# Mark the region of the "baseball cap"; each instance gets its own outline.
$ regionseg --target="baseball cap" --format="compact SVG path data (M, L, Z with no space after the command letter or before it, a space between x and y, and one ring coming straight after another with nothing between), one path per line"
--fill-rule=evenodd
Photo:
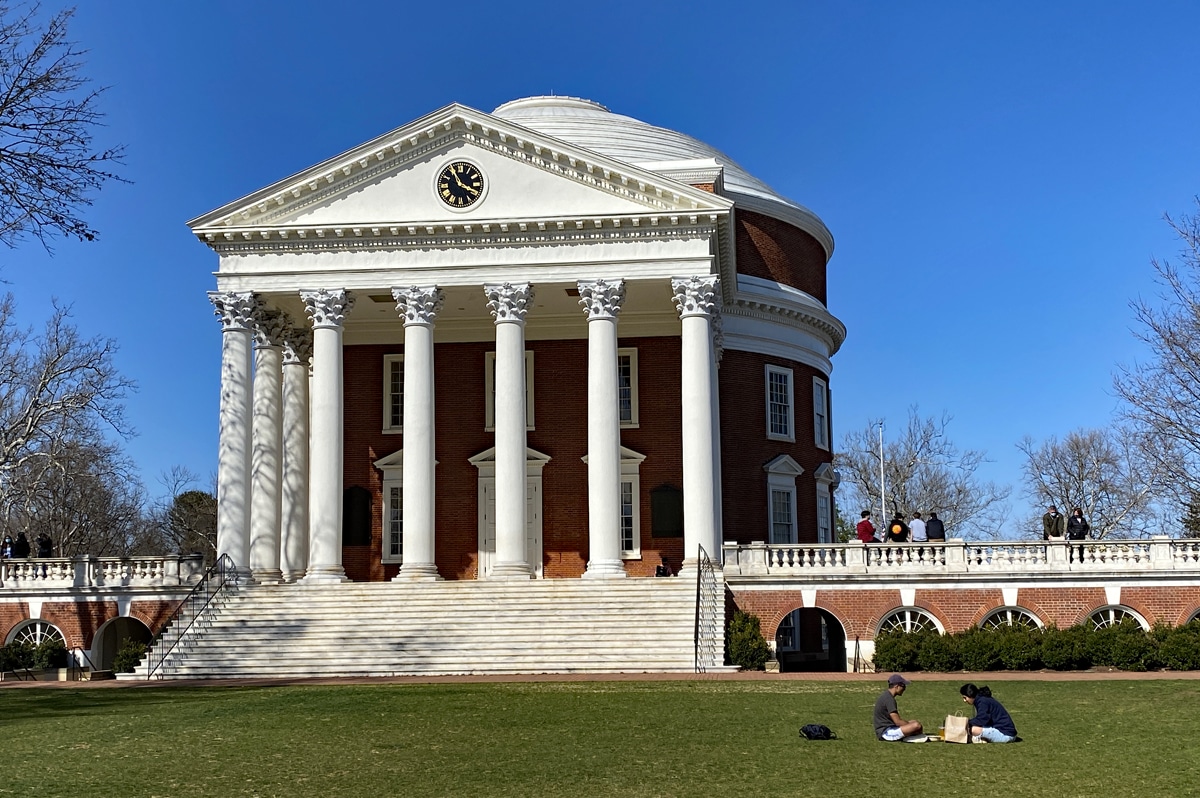
M910 682L901 675L897 673L893 673L888 680L888 685L891 686L899 685L903 686L907 686Z

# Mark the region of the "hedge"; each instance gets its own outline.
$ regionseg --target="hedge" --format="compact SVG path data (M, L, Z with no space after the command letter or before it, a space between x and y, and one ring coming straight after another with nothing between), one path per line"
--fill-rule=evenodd
M1030 629L1021 627L973 628L960 633L944 635L929 630L910 633L895 631L879 635L875 642L874 664L877 671L921 671L1078 670L1099 666L1134 671L1165 669L1174 670L1200 670L1200 619L1179 627L1157 626L1148 633L1132 620L1127 619L1118 624L1099 629L1088 627Z

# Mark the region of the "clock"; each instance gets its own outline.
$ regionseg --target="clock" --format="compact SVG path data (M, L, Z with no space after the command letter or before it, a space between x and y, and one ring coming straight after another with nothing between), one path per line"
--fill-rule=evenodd
M442 201L452 208L463 209L473 205L481 199L485 190L485 181L482 172L474 164L463 161L454 161L444 167L438 175L436 182L436 190Z

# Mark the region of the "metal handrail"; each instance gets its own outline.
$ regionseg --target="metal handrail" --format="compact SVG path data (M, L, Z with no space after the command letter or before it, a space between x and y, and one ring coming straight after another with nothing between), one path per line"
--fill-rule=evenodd
M77 676L82 674L83 668L75 654L80 654L87 663L89 673L97 669L85 650L80 647L75 647L69 650L70 658L69 672L71 676ZM78 681L78 678L73 678L72 681Z
M716 613L719 585L716 579L713 563L701 544L698 548L695 625L694 630L694 662L695 672L702 673L711 665L716 665ZM707 581L710 585L709 595L705 595L704 586Z
M153 678L155 673L162 667L167 657L182 639L186 633L212 603L215 598L230 585L238 586L241 577L231 558L226 554L222 554L180 603L164 623L148 649L147 680ZM172 625L182 620L185 610L190 610L190 615L186 624L174 634L174 641L167 647L159 649Z

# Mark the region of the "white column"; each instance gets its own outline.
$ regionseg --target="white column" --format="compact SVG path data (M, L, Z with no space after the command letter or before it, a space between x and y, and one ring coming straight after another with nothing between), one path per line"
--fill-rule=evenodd
M711 371L711 412L713 437L714 499L714 539L711 547L704 545L713 563L719 565L723 563L724 536L723 531L723 476L721 452L722 443L719 392L719 368L724 349L723 318L718 307L714 312L713 331L714 362Z
M281 519L282 429L282 336L284 320L280 313L260 306L255 313L255 374L253 386L253 408L251 478L250 568L255 581L277 584L281 579L280 561Z
M311 332L292 325L284 336L283 353L283 468L281 507L282 518L281 567L283 580L291 582L301 579L305 574L308 561L309 537L309 432L310 426L309 389L309 359L311 355Z
M588 316L588 488L589 556L585 578L617 578L627 576L620 554L620 427L618 383L617 318L625 296L624 281L595 280L578 282L580 301Z
M312 433L310 455L310 546L306 582L346 581L342 561L343 459L344 453L343 414L343 366L342 333L345 316L353 306L353 296L345 289L300 291L313 325L313 374L311 386Z
M698 548L702 544L711 558L717 530L715 514L716 502L715 436L713 387L715 383L711 373L715 366L712 327L719 297L719 279L714 275L672 279L672 288L682 323L682 436L684 511L684 557L681 576L695 573Z
M251 292L209 292L208 296L222 325L222 349L220 391L217 505L217 553L228 555L243 576L249 576L249 558L251 406L251 367L252 315L257 302Z
M393 288L392 293L398 311L404 319L403 424L402 510L403 514L403 562L395 580L440 580L435 561L435 419L433 326L444 301L443 292L435 286L404 288Z
M484 285L489 308L495 319L496 331L495 386L495 468L496 472L495 505L496 556L492 571L493 579L527 579L533 577L526 553L526 416L524 338L524 324L528 306L533 297L533 288L529 283L514 285Z

